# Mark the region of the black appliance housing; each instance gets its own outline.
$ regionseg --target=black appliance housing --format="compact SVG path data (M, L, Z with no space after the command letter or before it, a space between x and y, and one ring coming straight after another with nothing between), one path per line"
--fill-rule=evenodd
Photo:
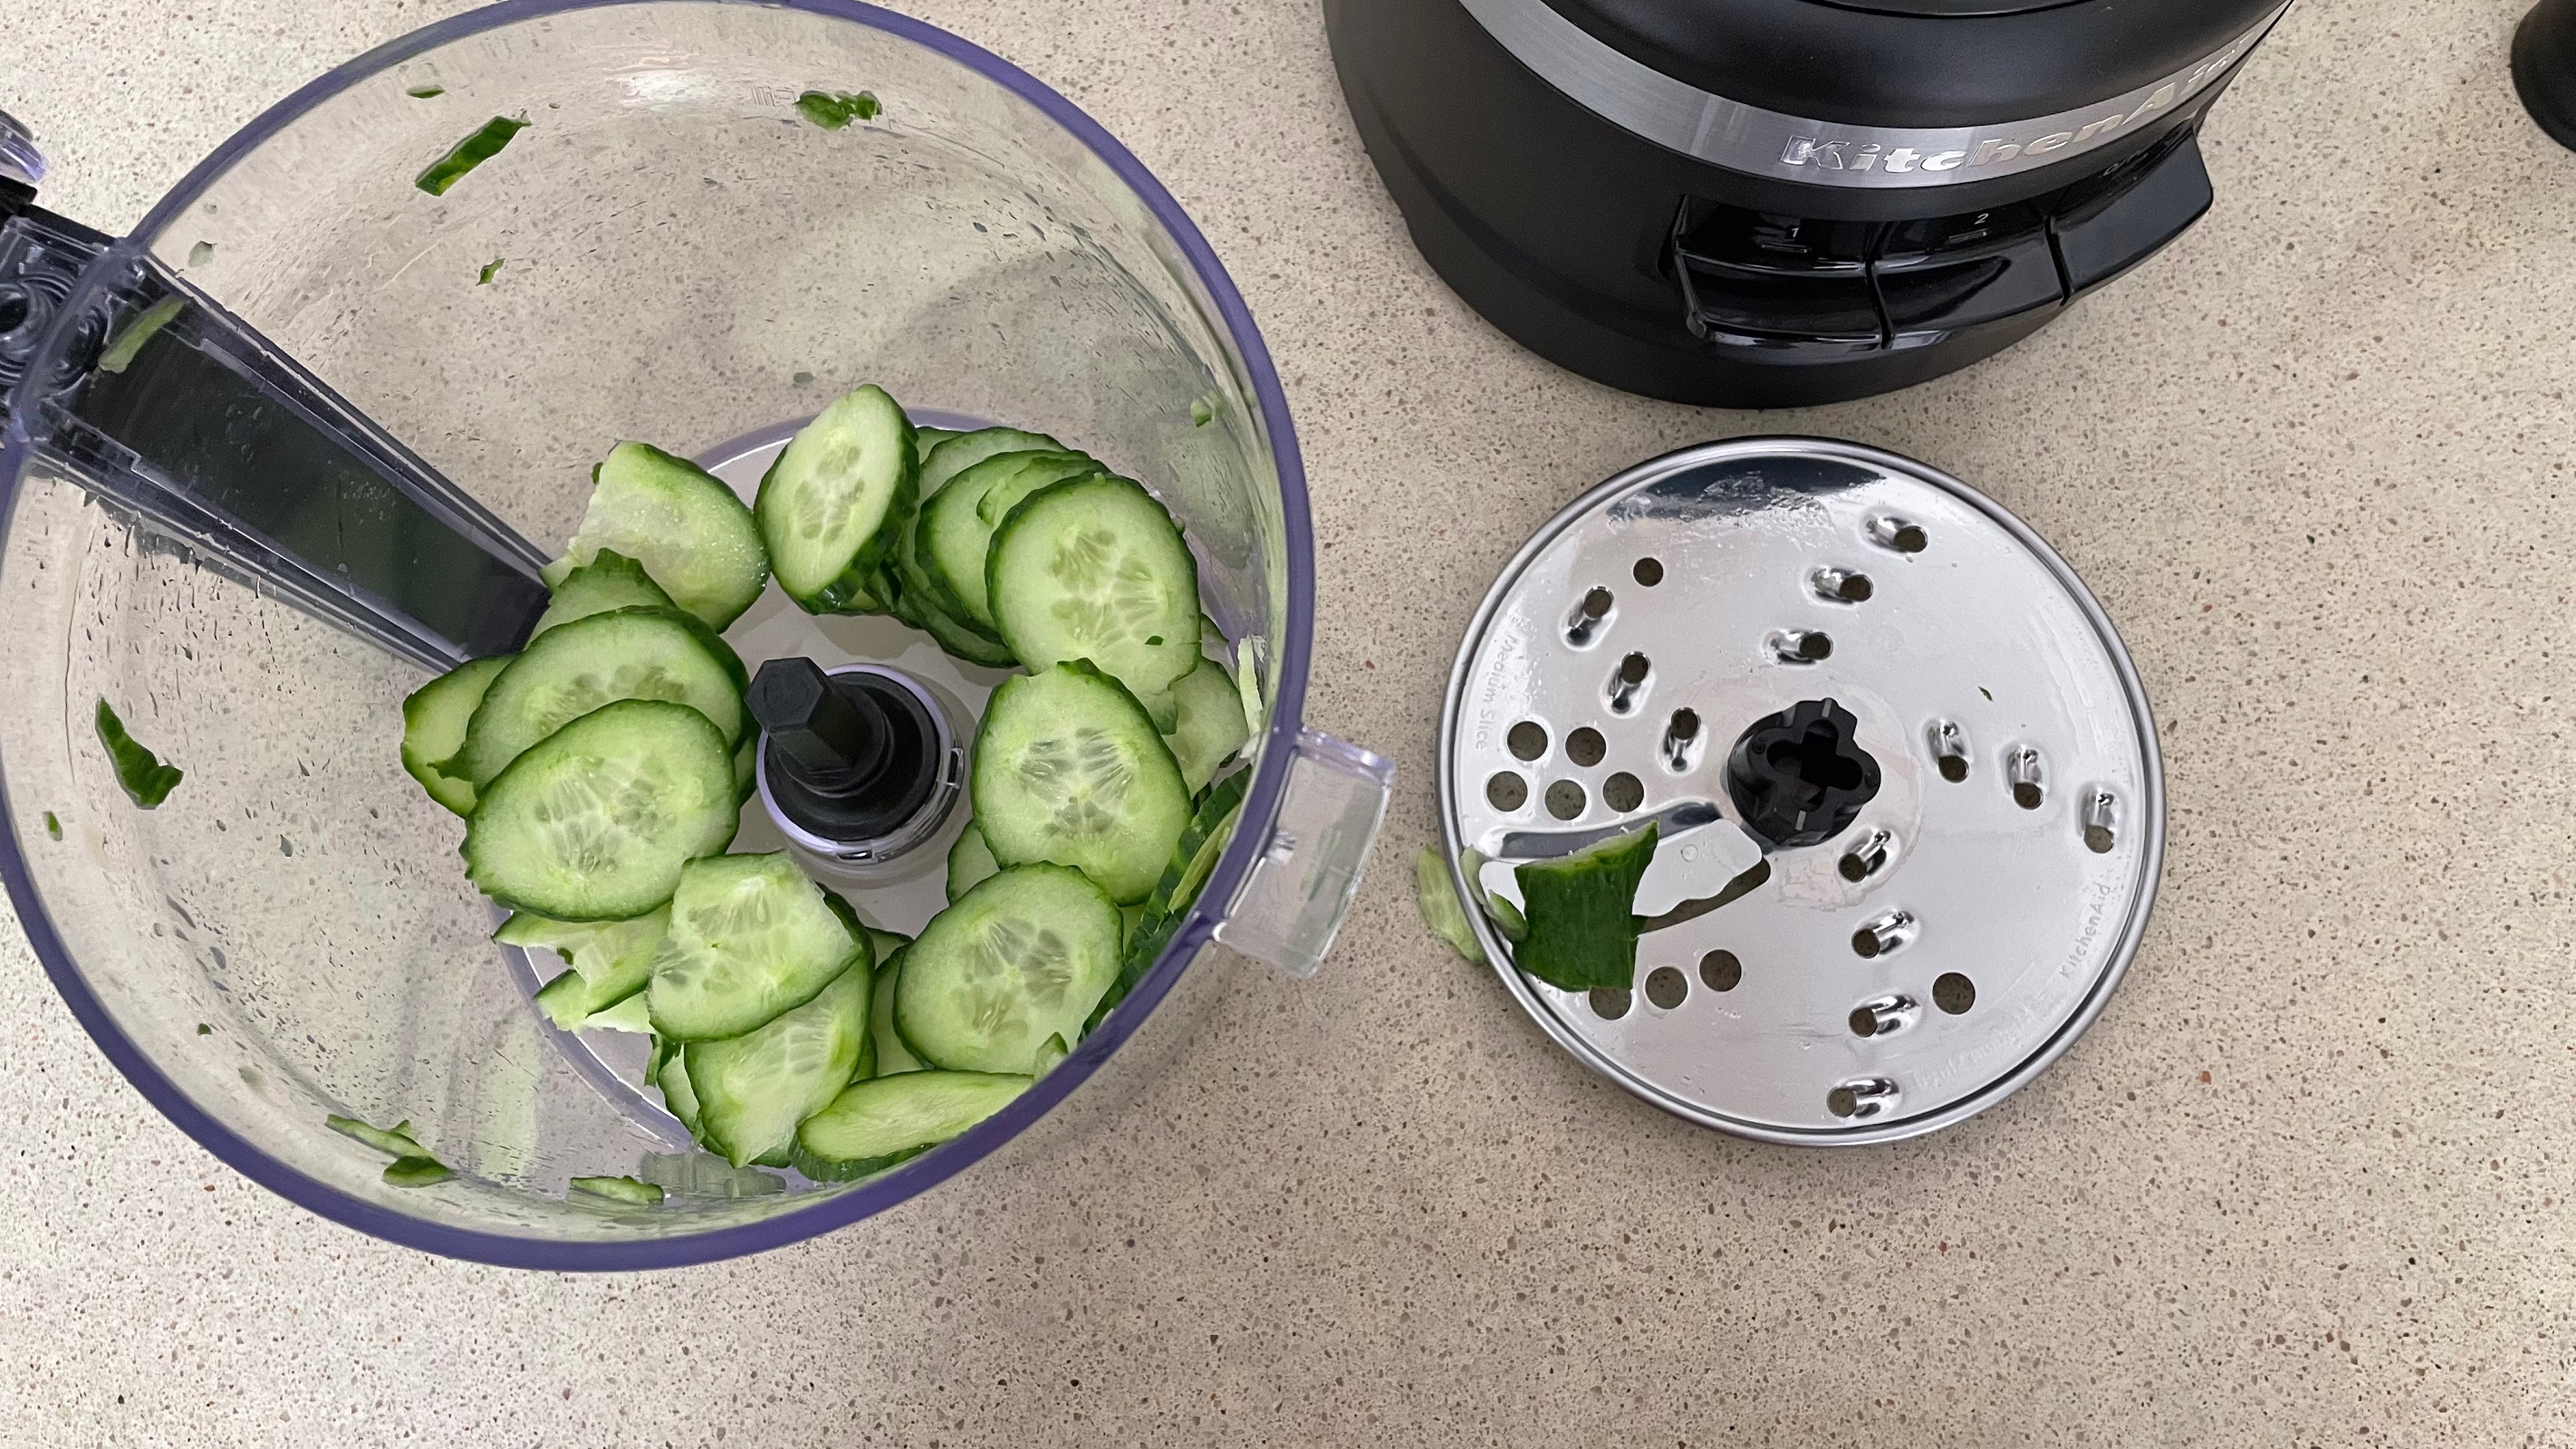
M1323 0L1336 66L1359 132L1426 259L1465 300L1524 346L1577 373L1628 391L1692 404L1766 408L1838 401L1904 387L1964 367L2018 340L2186 230L2213 201L2196 140L2204 113L2282 11L2284 0Z

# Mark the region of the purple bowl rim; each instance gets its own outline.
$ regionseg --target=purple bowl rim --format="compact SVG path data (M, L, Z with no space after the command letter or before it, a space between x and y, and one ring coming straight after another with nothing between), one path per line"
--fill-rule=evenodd
M749 1255L826 1233L916 1197L993 1153L1071 1094L1151 1015L1216 930L1211 902L1231 901L1250 869L1264 831L1238 828L1190 912L1153 967L1095 1033L1013 1103L962 1136L896 1169L800 1209L701 1233L618 1241L565 1241L461 1228L397 1212L318 1181L261 1150L197 1104L123 1032L82 978L43 905L20 847L13 805L0 793L0 876L40 962L84 1030L142 1096L199 1144L254 1182L325 1218L386 1241L461 1260L551 1271L617 1271L680 1267ZM1015 65L947 31L859 0L504 0L411 32L345 62L272 105L206 156L83 276L82 292L108 268L137 262L155 237L249 152L319 104L418 55L480 33L557 14L638 5L701 4L796 10L867 26L938 53L1019 96L1078 140L1137 196L1178 247L1217 310L1258 403L1281 494L1287 577L1287 614L1274 650L1275 687L1269 732L1244 803L1243 822L1274 816L1298 740L1311 642L1313 591L1311 522L1303 466L1282 385L1248 307L1209 243L1176 200L1133 154L1073 103ZM0 428L0 520L12 512L30 455L25 427L13 413ZM38 361L59 348L67 329L59 320Z

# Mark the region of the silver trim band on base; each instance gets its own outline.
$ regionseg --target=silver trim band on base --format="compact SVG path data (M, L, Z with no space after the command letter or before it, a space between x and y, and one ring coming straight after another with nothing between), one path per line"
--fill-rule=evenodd
M2222 47L2157 81L2091 105L2034 118L1954 128L1902 128L1848 125L1780 113L1715 95L1655 70L1598 40L1541 0L1458 0L1474 19L1524 66L1583 107L1656 144L1730 169L1777 179L1853 189L1906 189L1991 179L2054 164L2106 144L2193 98L2243 57L2289 9L2288 1Z

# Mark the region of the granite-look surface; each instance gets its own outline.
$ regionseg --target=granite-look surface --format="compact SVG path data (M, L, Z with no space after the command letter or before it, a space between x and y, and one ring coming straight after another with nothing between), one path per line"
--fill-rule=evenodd
M1100 117L1189 205L1247 294L1285 374L1313 477L1322 603L1309 718L1397 758L1405 774L1377 867L1335 959L1307 984L1212 958L1204 1028L1077 1142L996 1162L888 1216L754 1260L640 1277L558 1278L429 1260L314 1219L221 1168L123 1085L57 1001L13 926L0 950L0 1102L0 1442L35 1445L713 1444L2576 1445L2576 1048L2567 1031L2576 484L2576 166L2521 116L2504 71L2518 0L2306 0L2258 52L2206 135L2218 207L2179 244L2004 357L1904 395L1794 415L1704 413L1612 395L1518 352L1448 294L1409 248L1342 111L1309 0L920 0L910 8L1014 59ZM2083 572L2131 644L2163 725L2173 816L2165 894L2138 962L2097 1028L2036 1085L1962 1128L1893 1148L1824 1154L1742 1144L1672 1122L1585 1073L1416 922L1406 865L1431 832L1432 732L1456 635L1493 572L1563 498L1639 458L1707 437L1766 430L1831 432L1923 457L2013 507ZM35 127L60 168L47 200L101 226L122 226L255 110L338 60L461 6L220 0L139 10L0 0L0 104Z

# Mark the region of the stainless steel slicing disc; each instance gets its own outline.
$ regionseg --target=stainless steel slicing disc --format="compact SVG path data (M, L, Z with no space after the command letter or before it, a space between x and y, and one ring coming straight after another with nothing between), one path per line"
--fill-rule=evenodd
M1668 845L1640 897L1639 913L1660 915L1675 897L1698 900L1641 937L1633 992L1570 994L1522 975L1490 918L1469 912L1507 988L1558 1044L1635 1094L1687 1119L1755 1139L1825 1145L1895 1140L1964 1120L2036 1076L2092 1022L2132 956L2153 900L2161 863L2165 805L2153 724L2139 680L2107 617L2067 566L2029 529L1965 485L1917 462L1852 443L1755 437L1701 446L1640 465L1589 492L1542 528L1497 579L1462 643L1443 714L1439 786L1450 851L1504 857L1478 872L1477 887L1516 900L1509 863L1663 811ZM1749 818L1728 789L1729 757L1748 729L1796 706L1831 701L1875 769L1876 789L1849 824L1818 844L1766 845L1776 817ZM1774 757L1797 780L1863 778L1853 765L1802 765L1795 750ZM1726 879L1743 893L1709 909Z

